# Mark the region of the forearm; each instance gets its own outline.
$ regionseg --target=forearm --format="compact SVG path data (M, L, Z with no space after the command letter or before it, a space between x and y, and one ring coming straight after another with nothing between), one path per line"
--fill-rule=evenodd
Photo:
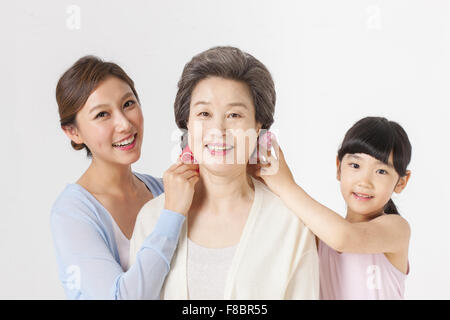
M136 256L136 260L132 267L123 276L118 282L117 291L118 298L135 299L158 299L160 295L160 291L170 268L170 263L178 242L180 231L185 219L183 215L167 210L163 210L153 231L144 241L141 248ZM128 289L130 283L135 288Z
M107 234L102 234L90 220L83 218L87 215L80 214L53 212L51 220L51 227L55 244L56 255L61 279L67 295L71 299L158 299L162 285L169 270L170 261L176 247L181 227L184 221L184 216L174 213L172 217L164 212L153 231L146 240L139 258L139 263L134 264L126 273L115 259L110 247L106 244Z
M352 225L337 213L316 201L305 192L301 187L294 183L284 188L280 193L280 197L288 208L295 213L312 232L329 246L336 250L340 250L344 245L343 243L351 232L350 230Z

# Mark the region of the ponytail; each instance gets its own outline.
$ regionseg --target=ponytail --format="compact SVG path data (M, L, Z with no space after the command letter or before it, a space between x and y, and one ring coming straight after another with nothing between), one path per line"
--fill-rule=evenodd
M383 211L387 214L398 214L399 216L399 213L396 206L395 205L392 199L391 198L385 206Z

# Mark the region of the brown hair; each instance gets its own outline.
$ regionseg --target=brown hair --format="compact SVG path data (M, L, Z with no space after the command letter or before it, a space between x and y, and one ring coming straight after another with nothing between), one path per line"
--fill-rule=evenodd
M60 123L61 127L72 125L76 125L76 115L86 102L91 93L97 88L102 81L111 76L119 78L128 84L139 102L138 95L134 87L134 82L125 72L121 67L114 63L110 62L105 62L99 58L91 55L88 55L81 58L72 65L60 78L56 87L56 99L58 106L60 118ZM85 144L78 144L71 140L72 147L76 150L86 149L88 157L92 157L92 153Z
M251 55L242 51L238 48L226 46L228 47L214 47L195 56L185 66L178 84L178 90L175 101L174 106L175 117L177 126L181 129L187 129L187 123L189 115L191 95L193 90L198 82L208 77L215 76L234 80L241 81L247 84L251 92L255 109L255 115L256 121L262 124L262 129L269 129L274 120L273 117L276 99L276 94L272 77L267 68L258 60Z

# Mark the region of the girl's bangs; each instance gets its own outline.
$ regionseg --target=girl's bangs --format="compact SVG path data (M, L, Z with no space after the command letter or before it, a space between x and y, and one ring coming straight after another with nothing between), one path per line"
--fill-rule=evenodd
M366 136L362 135L355 137L349 138L342 146L339 151L338 156L340 160L347 154L351 154L362 153L367 154L384 163L388 164L390 154L393 149L393 140L392 135L386 134L383 132L378 132L377 134L373 134Z

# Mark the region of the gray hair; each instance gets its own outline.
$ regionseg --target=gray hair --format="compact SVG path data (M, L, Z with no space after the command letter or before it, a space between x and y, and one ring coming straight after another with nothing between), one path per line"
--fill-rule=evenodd
M212 76L216 76L224 78L243 82L247 84L251 92L255 109L255 117L257 122L261 123L263 129L269 129L274 120L273 118L276 99L276 94L273 80L271 75L267 68L258 60L251 55L242 51L238 48L227 46L214 47L195 56L185 66L178 84L178 89L174 105L174 111L177 126L181 129L187 129L187 124L189 116L191 97L192 92L199 81Z

